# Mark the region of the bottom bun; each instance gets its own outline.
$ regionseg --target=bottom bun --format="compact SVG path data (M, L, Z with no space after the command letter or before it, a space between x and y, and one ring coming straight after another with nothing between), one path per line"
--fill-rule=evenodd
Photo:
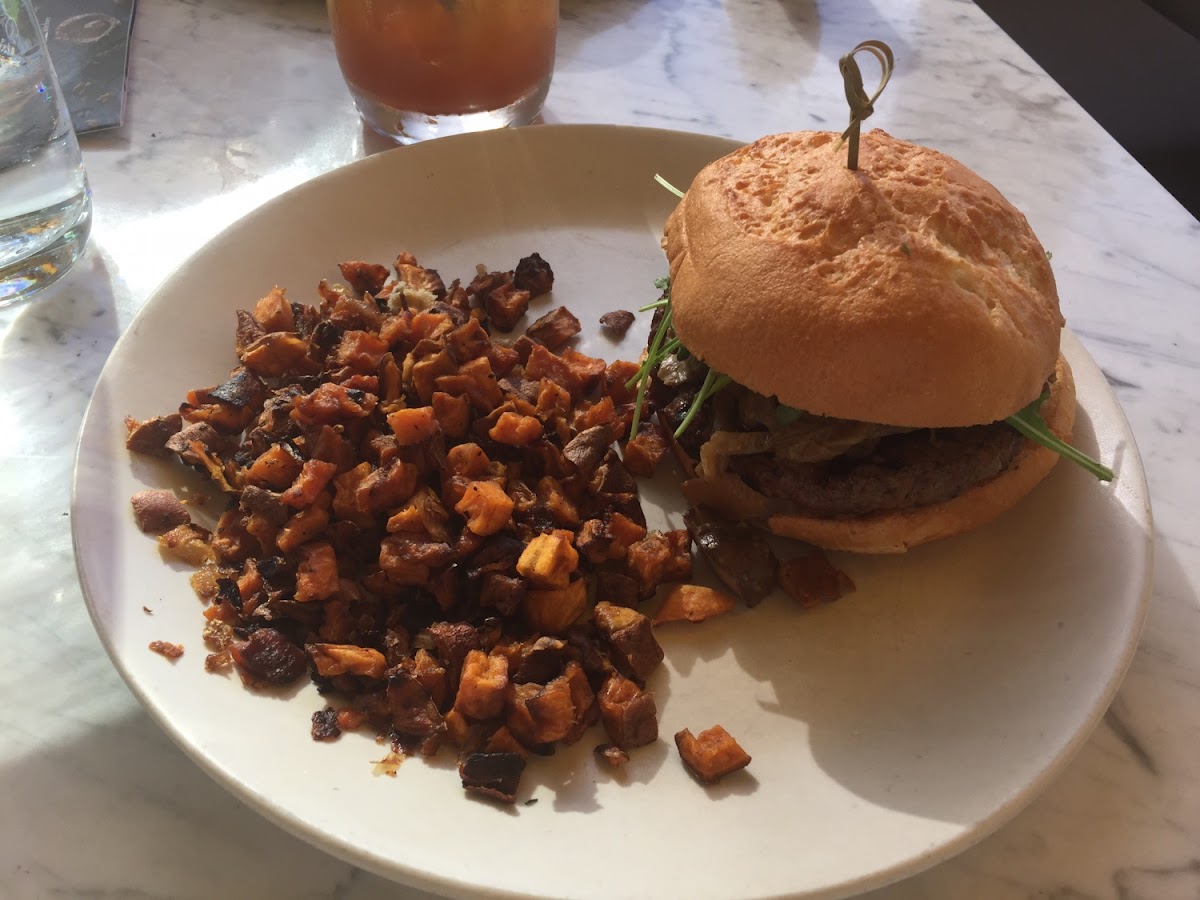
M931 505L847 519L826 519L792 515L775 515L768 518L768 526L775 534L804 541L827 549L869 553L901 553L915 546L970 531L991 521L1014 506L1046 476L1060 458L1057 453L1026 440L1009 466L999 474L950 500ZM1069 441L1072 435L1076 411L1075 387L1071 371L1065 359L1060 354L1056 366L1056 378L1040 411L1051 431L1062 440Z

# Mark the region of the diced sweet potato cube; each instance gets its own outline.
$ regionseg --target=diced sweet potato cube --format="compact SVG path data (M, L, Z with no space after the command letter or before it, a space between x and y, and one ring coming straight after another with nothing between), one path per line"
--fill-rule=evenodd
M344 332L338 345L334 348L328 363L347 367L356 372L369 375L377 374L383 357L390 349L388 342L373 333L359 330L352 330Z
M477 443L469 442L454 446L447 453L446 467L453 474L476 478L489 474L491 461L481 447Z
M653 634L650 622L646 616L634 609L600 601L595 607L593 613L594 623L609 645L613 662L620 670L642 681L663 661L664 653Z
M447 729L447 737L450 742L461 751L476 752L482 749L481 735L479 733L479 724L470 721L455 708L443 713L443 720Z
M599 719L599 707L585 671L580 663L571 659L564 668L562 678L567 682L575 712L575 724L571 730L562 740L566 743L573 743L583 736L587 729Z
M323 425L319 431L315 442L311 443L309 454L310 458L328 462L335 466L337 472L346 472L356 465L357 456L354 448L333 426Z
M287 300L285 289L276 286L265 296L257 302L252 316L262 328L264 332L290 332L296 329L294 314L290 304Z
M675 734L675 742L685 766L697 778L707 784L715 784L723 777L745 767L751 762L751 758L722 726L716 725L695 736L686 728Z
M388 316L381 324L378 331L380 338L384 340L399 354L399 348L405 346L411 347L417 341L412 335L412 314L406 310L393 315Z
M493 371L497 377L503 377L509 374L520 361L519 353L514 349L504 346L498 343L490 343L486 355Z
M452 395L442 391L435 391L432 395L432 404L435 418L439 423L445 435L452 439L460 439L466 435L470 424L470 401L465 397Z
M584 612L587 605L586 582L581 578L560 589L531 589L527 591L522 604L523 616L529 627L534 631L552 634L563 634Z
M361 293L368 293L375 294L382 288L390 273L388 268L379 264L368 263L360 260L340 262L338 266L341 273L353 289Z
M161 534L182 525L190 523L190 515L184 505L171 491L156 489L142 490L132 496L131 503L136 523L143 532Z
M299 548L295 600L301 602L324 600L337 592L339 586L336 554L332 546L326 542L304 544Z
M541 317L526 329L526 334L532 339L546 346L555 352L581 331L580 321L565 307L557 307Z
M464 715L476 719L488 719L500 716L504 708L505 692L508 682L508 659L500 654L487 655L481 650L470 650L464 659L454 708Z
M605 396L576 414L573 424L576 431L583 431L594 427L603 426L612 437L616 420L616 411L611 397Z
M380 513L396 507L412 496L418 482L419 472L416 466L396 458L387 465L371 471L355 488L355 501L358 509L367 513Z
M421 485L416 491L404 507L390 517L387 523L388 533L403 532L424 532L434 540L449 540L449 535L446 525L448 514L440 501L427 486Z
M619 512L613 512L607 522L607 530L612 539L609 555L610 559L625 559L629 547L645 538L647 532L646 528Z
M640 366L632 361L616 360L609 364L605 372L606 392L616 404L621 404L635 400L638 386L628 387L628 383L638 373Z
M274 444L254 461L246 471L245 476L247 482L254 485L280 490L288 488L302 472L303 461L284 444Z
M572 397L578 397L584 390L584 382L563 357L556 355L542 345L536 343L530 351L529 357L525 365L525 374L528 379L548 379L566 389Z
M511 331L528 309L531 296L529 291L517 289L512 283L506 283L498 286L488 292L484 300L483 306L494 328L503 331Z
M536 405L537 415L544 420L557 416L565 416L571 411L571 395L569 391L549 378L542 378L538 383L539 387Z
M454 324L449 315L442 311L425 310L415 314L412 320L411 328L413 337L418 341L430 340L438 342L454 328Z
M449 352L443 349L434 354L413 362L411 366L411 383L421 402L427 404L431 402L436 380L441 376L456 373L457 365ZM408 373L407 364L403 370Z
M464 324L451 331L446 338L447 346L458 361L463 362L485 355L491 342L487 333L476 319L470 319Z
M606 369L604 360L589 356L571 348L562 350L560 357L580 384L584 392L590 391L602 382Z
M667 437L660 426L652 421L642 425L637 436L627 442L624 449L623 460L627 469L635 475L646 477L652 477L659 464L670 450Z
M519 415L511 412L503 412L496 423L488 432L490 438L499 443L515 446L525 446L541 438L543 431L542 423L535 417Z
M690 538L686 530L668 532L651 532L642 540L629 547L627 555L628 566L637 579L644 594L651 594L662 581L687 579L691 574Z
M505 725L516 740L526 747L533 748L539 743L535 738L536 726L527 705L528 700L541 691L543 686L534 683L516 684L510 681L505 691Z
M540 587L557 588L567 587L571 574L578 567L578 553L572 545L569 532L556 531L548 534L537 535L528 544L518 560L516 567L519 574L526 578L533 584Z
M668 590L660 607L653 620L653 625L657 626L668 622L683 621L697 623L732 610L736 602L732 596L705 586L690 584L681 584L673 586Z
M400 446L411 446L425 442L437 434L439 426L433 406L402 409L387 415L387 420Z
M366 510L359 505L358 489L374 470L369 462L362 463L336 477L333 482L335 491L332 503L332 510L336 518L354 522L362 527L370 527L371 519Z
M443 708L448 697L449 687L449 672L429 651L420 648L413 656L408 669L427 691L434 703L439 709Z
M209 544L210 534L204 529L192 523L184 523L160 535L157 540L163 552L193 566L199 566L211 560L214 554Z
M384 655L377 650L354 645L323 643L316 643L306 647L319 675L327 677L349 674L374 679L382 678L387 667Z
M565 677L559 676L551 681L540 691L525 701L534 725L533 738L538 743L551 743L566 737L573 729L576 723L576 710L572 699L570 685Z
M814 550L807 554L781 563L778 572L780 586L806 609L835 601L845 594L855 590L854 583L847 574L834 566L822 552Z
M258 375L269 378L279 377L294 370L307 368L311 373L316 366L304 366L309 350L309 343L297 334L286 332L272 332L263 335L249 344L241 355L241 359L246 368Z
M600 710L600 718L611 741L621 749L628 750L654 742L658 736L657 711L652 693L644 691L628 678L614 673L603 684L597 697Z
M275 543L281 552L290 553L300 546L312 540L324 532L329 522L329 513L324 507L312 506L291 517L275 536Z
M296 398L291 415L302 425L308 427L319 425L345 425L367 416L373 411L379 400L375 395L358 390L349 389L337 384L325 382L309 394Z
M494 534L506 527L511 519L514 506L514 502L499 485L491 481L472 481L467 487L462 497L455 506L455 511L466 517L468 529L473 533L484 536Z
M485 746L485 751L490 753L499 752L515 753L525 757L528 751L513 735L506 725L501 725L490 737Z
M489 413L505 400L490 361L484 356L462 363L455 376L439 376L435 383L438 390L443 390L452 394L466 394L473 406L482 413Z
M337 472L337 465L318 459L309 459L304 462L300 472L291 486L284 490L279 499L281 503L296 508L304 508L312 505Z
M400 398L403 389L402 374L393 354L389 352L382 357L379 368L379 384L378 393L382 401L390 406Z

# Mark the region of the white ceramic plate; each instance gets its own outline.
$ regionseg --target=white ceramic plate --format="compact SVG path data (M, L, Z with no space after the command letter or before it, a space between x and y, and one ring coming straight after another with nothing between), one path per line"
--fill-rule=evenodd
M217 780L286 829L356 864L430 890L461 896L615 897L835 897L906 876L962 849L1012 816L1062 767L1105 711L1134 651L1149 587L1152 541L1146 484L1133 439L1103 376L1075 340L1064 343L1079 386L1078 442L1116 467L1118 480L1107 487L1065 463L1017 509L977 533L894 558L838 558L858 584L857 592L826 608L802 613L781 596L704 625L661 628L667 663L650 681L659 701L662 741L639 751L621 776L599 766L591 754L601 732L528 767L519 798L539 801L507 810L464 797L448 750L433 764L409 759L394 779L372 773L384 749L356 734L329 746L309 739L310 714L323 705L311 685L277 700L245 691L237 679L204 674L200 608L183 569L167 565L132 521L128 498L144 486L178 486L190 480L182 468L129 455L121 419L170 412L189 388L219 382L233 365L234 315L279 283L293 299L312 303L320 277L337 277L336 262L350 257L389 262L402 247L447 276L469 276L478 261L502 269L537 249L557 271L555 298L585 323L583 350L606 358L634 358L645 340L646 315L619 346L600 336L597 317L614 308L632 309L654 297L653 279L665 273L658 238L674 199L650 180L656 171L683 187L703 164L735 147L727 140L658 130L566 126L531 128L441 140L379 155L306 183L230 226L164 283L120 340L103 372L81 431L72 520L79 569L95 624L118 670L165 730ZM754 757L748 771L706 790L685 774L669 736L684 726L697 731L722 723ZM651 522L679 526L681 507L660 483L643 491ZM181 643L186 653L174 666L146 648L156 638Z

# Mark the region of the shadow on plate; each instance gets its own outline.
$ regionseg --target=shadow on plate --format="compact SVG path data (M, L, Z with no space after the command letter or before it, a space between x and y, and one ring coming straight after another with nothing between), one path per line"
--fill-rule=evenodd
M802 613L783 595L697 628L662 633L670 664L683 676L702 664L731 664L754 684L753 699L767 715L782 719L774 733L796 733L817 765L833 780L873 804L940 821L965 824L979 822L1024 793L1031 780L1060 763L1102 713L1112 667L1125 649L1124 621L1134 619L1141 582L1125 568L1135 563L1146 534L1120 502L1083 471L1063 464L1015 509L978 531L896 556L835 555L835 561L853 577L858 589L834 604ZM1084 446L1094 445L1090 423L1081 409L1076 436Z

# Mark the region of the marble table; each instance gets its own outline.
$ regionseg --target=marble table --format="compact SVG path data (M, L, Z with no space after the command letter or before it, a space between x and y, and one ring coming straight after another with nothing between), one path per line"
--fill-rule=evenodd
M1136 433L1152 488L1157 542L1155 589L1140 649L1105 721L1059 778L1011 823L949 862L872 895L880 900L934 897L1171 900L1200 894L1200 381L1200 226L972 3L951 0L563 0L559 61L544 120L662 126L749 139L769 131L842 126L845 114L835 59L864 37L884 38L896 50L899 68L871 124L950 152L995 182L1026 214L1053 255L1066 318L1111 379ZM101 367L114 342L165 274L231 221L265 200L315 175L387 146L360 125L338 73L320 0L140 0L133 37L126 124L83 141L97 209L91 248L77 269L31 304L0 313L0 607L7 636L0 676L0 896L7 898L422 897L316 851L267 822L214 784L150 720L113 670L87 617L73 563L69 527L69 480L78 423Z

